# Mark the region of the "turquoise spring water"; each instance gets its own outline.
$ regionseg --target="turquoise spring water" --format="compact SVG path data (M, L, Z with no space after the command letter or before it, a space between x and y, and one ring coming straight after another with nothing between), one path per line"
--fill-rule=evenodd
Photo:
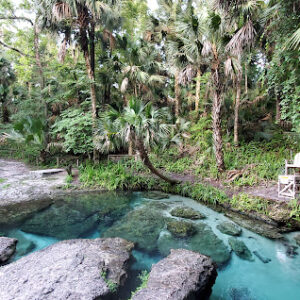
M220 232L216 227L220 222L230 220L222 214L215 211L188 198L172 195L165 199L150 200L146 194L139 192L133 193L112 193L69 196L58 201L50 207L35 214L23 222L10 227L0 228L0 232L6 235L18 238L17 254L12 258L15 260L28 253L42 249L60 240L72 238L93 238L118 235L125 238L134 236L140 247L133 251L136 261L131 268L136 271L151 270L151 265L164 257L157 246L164 234L168 234L165 226L149 238L149 246L143 235L149 224L141 217L141 226L144 230L141 235L138 226L139 219L135 222L131 223L130 213L145 207L145 211L153 210L164 218L171 218L170 211L175 207L184 205L192 208L204 214L207 218L190 222L196 223L204 223L209 226L215 235L230 249L228 242L229 236ZM243 300L300 300L300 254L290 258L286 252L286 245L281 241L270 240L243 228L242 234L238 239L244 242L251 252L256 251L266 258L270 258L270 262L264 263L253 254L254 261L243 260L232 251L229 261L218 269L218 276L210 300L220 299ZM294 239L296 232L284 235L290 245L296 246ZM188 247L189 241L182 239L179 244ZM121 231L118 227L121 223L123 227Z

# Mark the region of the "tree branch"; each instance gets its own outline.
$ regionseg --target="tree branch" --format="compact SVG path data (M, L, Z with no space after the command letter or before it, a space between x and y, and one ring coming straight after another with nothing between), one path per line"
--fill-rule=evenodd
M9 16L0 16L0 20L20 20L29 22L33 27L33 23L31 19L25 17Z
M10 46L6 44L2 41L0 39L0 45L2 45L2 46L12 50L20 54L20 55L28 57L33 58L33 57L27 54L26 54L20 50L11 46Z

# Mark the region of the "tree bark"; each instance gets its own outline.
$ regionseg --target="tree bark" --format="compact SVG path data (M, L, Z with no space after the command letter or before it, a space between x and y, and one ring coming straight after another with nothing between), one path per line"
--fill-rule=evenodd
M180 94L179 77L179 72L180 71L176 70L175 75L175 81L174 85L175 91L175 116L178 118L180 114Z
M276 96L276 120L278 123L279 125L281 121L281 109L280 105L281 99L280 100L280 95L277 91Z
M234 121L234 145L237 146L238 146L239 142L238 129L239 131L239 109L240 105L241 89L241 74L238 74L237 76L236 89L236 98L235 102Z
M247 66L247 62L245 62L245 95L248 95L248 81Z
M163 174L153 166L149 158L143 142L141 139L136 137L135 142L136 140L136 147L141 159L144 164L151 172L159 177L164 180L170 183L171 184L177 184L180 182L177 180L175 180L168 177Z
M213 51L214 59L212 63L212 79L214 87L213 90L214 95L213 97L212 116L213 138L216 161L217 167L219 172L223 172L225 169L223 149L223 145L221 127L221 119L222 89L222 85L220 75L220 63L217 51L215 46L213 46Z
M195 111L198 115L199 111L200 94L201 84L200 80L201 78L201 70L199 67L197 70L196 83L196 87L195 104Z
M97 109L97 103L95 85L94 80L95 80L93 71L92 70L90 62L89 54L87 50L85 50L84 53L85 62L88 75L89 78L91 82L90 85L91 100L92 106L92 113L93 125L94 129L96 127Z

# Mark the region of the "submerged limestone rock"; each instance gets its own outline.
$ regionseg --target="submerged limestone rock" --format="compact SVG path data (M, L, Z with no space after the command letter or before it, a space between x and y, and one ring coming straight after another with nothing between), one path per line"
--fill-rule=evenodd
M142 197L149 199L156 200L168 199L169 197L169 195L165 193L158 191L147 191L142 193Z
M167 256L170 252L171 249L175 249L182 248L190 250L195 251L208 256L219 265L225 264L230 258L230 254L229 250L223 242L214 234L212 230L207 224L200 223L195 225L197 232L194 236L184 239L175 238L171 234L167 233L161 234L158 240L158 248L160 252L163 256Z
M200 219L204 219L205 217L203 214L189 207L183 206L179 207L177 207L173 209L172 210L170 213L172 216L179 217L187 219L195 220Z
M224 221L216 226L218 230L225 234L235 236L240 236L242 232L242 229L238 226L232 222L226 221Z
M284 236L280 233L276 227L265 223L261 221L256 220L244 217L235 213L229 212L228 211L225 215L232 219L233 221L242 227L243 227L253 232L257 233L270 239L284 239Z
M196 229L194 225L191 223L183 221L172 220L168 220L170 221L167 221L167 229L176 237L183 238L191 236L195 234L196 233Z
M245 260L252 261L254 260L250 250L248 248L243 241L241 241L235 238L231 237L228 241L233 251L241 258Z
M21 257L31 252L36 246L33 242L25 237L22 233L17 230L12 230L14 231L10 231L9 236L14 238L18 240L17 246L16 249L16 255L17 257Z
M24 223L21 228L23 231L43 235L54 237L60 239L78 238L84 233L91 230L96 227L98 222L108 223L121 217L129 207L131 198L109 193L99 193L97 194L91 194L66 197L64 201L57 201L49 208L35 215Z
M104 231L103 237L121 237L133 242L136 243L136 246L147 251L151 251L155 250L156 246L156 242L159 236L160 232L163 228L165 224L164 218L160 212L154 209L147 207L143 207L130 212L112 226L105 232Z
M149 276L147 287L139 291L132 299L135 300L183 300L192 297L195 299L208 299L211 293L212 287L215 282L217 275L216 267L209 258L201 254L182 249L172 250L170 255L153 266Z
M42 212L37 214L32 218L25 222L21 227L22 231L37 234L49 236L61 239L77 238L83 233L93 228L95 225L98 219L96 215L91 215L93 216L87 218L84 214L77 210L73 209L68 205L64 203L60 205L56 203L48 209Z
M15 252L16 248L17 240L13 238L1 237L0 238L0 264L3 263L7 262L10 258ZM1 296L0 298L1 300Z
M84 239L63 241L24 257L15 262L0 268L0 299L12 300L24 300L41 299L45 300L62 299L76 299L85 300L102 299L112 293L109 287L109 283L113 283L117 287L124 284L127 277L127 266L131 255L130 253L134 244L119 238L113 239L96 239L92 240ZM106 278L102 277L105 272Z
M300 246L300 234L299 234L294 237L294 238L297 244Z

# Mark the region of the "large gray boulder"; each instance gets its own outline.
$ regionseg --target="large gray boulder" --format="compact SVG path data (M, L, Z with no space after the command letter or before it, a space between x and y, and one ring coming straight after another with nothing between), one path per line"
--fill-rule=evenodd
M52 245L40 251L35 252L24 257L15 262L0 268L0 299L11 300L48 300L53 299L92 300L98 298L103 299L112 293L112 286L117 287L123 284L127 277L126 269L131 255L131 251L134 245L132 243L120 238L114 238L112 239L97 239L93 240L83 239L62 241Z
M1 237L0 238L0 263L3 263L9 260L10 257L15 253L16 249L17 240L13 238Z
M134 295L133 300L156 300L160 299L167 300L182 300L193 296L197 299L207 299L211 293L211 289L217 276L216 267L210 259L204 255L187 250L182 249L172 250L170 255L153 266L148 279L147 287L141 290Z

